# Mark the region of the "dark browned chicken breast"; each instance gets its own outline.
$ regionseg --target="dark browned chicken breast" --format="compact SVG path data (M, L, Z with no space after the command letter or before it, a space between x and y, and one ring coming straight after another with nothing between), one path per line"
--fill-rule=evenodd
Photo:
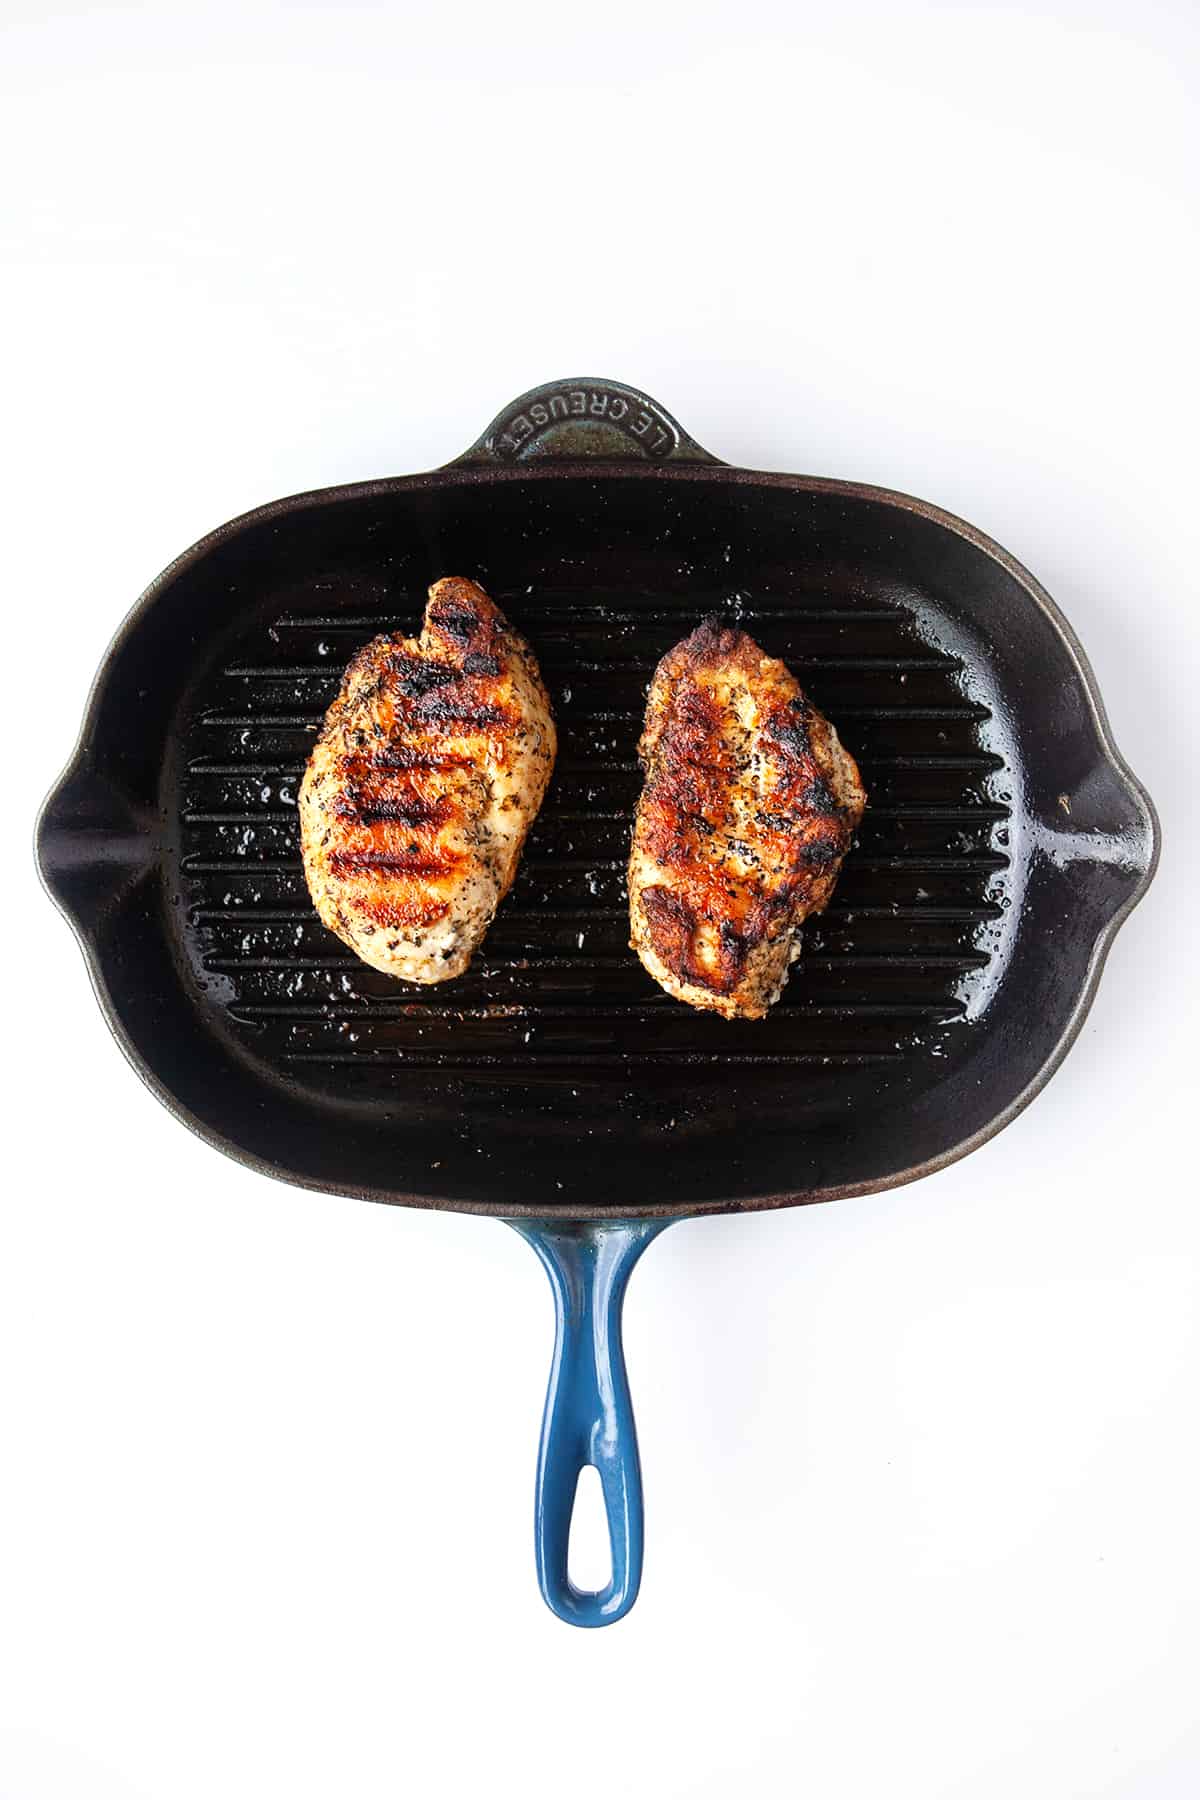
M445 578L432 585L421 637L377 636L353 658L312 753L299 793L302 856L310 894L323 923L370 965L403 980L432 984L462 974L514 878L527 832L540 807L553 767L557 740L549 703L532 651L480 587L466 578Z
M709 618L662 659L651 686L639 752L647 776L635 820L629 875L632 946L649 972L672 996L730 1018L762 1018L783 989L790 964L799 953L801 922L827 904L867 801L856 764L782 662L767 656L746 633Z

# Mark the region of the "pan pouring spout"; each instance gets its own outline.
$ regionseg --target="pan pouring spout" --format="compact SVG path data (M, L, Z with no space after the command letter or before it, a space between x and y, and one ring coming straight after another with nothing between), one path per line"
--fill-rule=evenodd
M154 868L162 851L155 819L138 807L87 760L74 762L48 796L37 823L35 838L36 863L47 891L78 932L96 931L121 900Z

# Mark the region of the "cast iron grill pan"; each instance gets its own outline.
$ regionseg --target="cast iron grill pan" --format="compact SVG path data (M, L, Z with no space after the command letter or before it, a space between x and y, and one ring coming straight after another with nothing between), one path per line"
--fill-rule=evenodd
M639 1253L671 1217L824 1199L908 1181L970 1150L1007 1122L1045 1081L1080 1028L1113 933L1150 881L1158 843L1151 804L1114 749L1090 672L1069 628L1031 576L979 532L920 502L866 487L729 469L709 458L652 400L616 383L559 383L521 397L459 462L433 474L300 496L226 525L171 566L128 618L98 677L74 761L46 805L38 840L44 879L78 931L102 1007L134 1067L181 1119L220 1147L270 1174L319 1189L507 1216L537 1248L556 1295L557 1339L539 1461L534 1534L542 1595L563 1620L594 1627L621 1618L637 1597L642 1555L641 1476L619 1337L623 1290ZM377 631L416 630L429 582L447 573L479 578L537 650L560 728L558 769L514 887L467 976L431 989L399 984L359 963L315 918L299 862L295 793L314 734L354 650ZM791 667L859 759L871 802L830 909L806 928L805 952L767 1021L729 1023L668 1000L629 952L624 869L640 776L634 757L648 682L661 655L709 612L743 625ZM586 1462L599 1468L609 1521L613 1576L596 1594L579 1593L566 1571L576 1477Z
M435 473L296 497L226 525L168 569L127 622L99 679L76 761L47 806L40 851L49 886L80 928L111 1023L142 1073L185 1120L232 1152L292 1181L380 1198L518 1214L624 1215L791 1203L903 1181L970 1147L1029 1098L1075 1030L1113 927L1145 885L1155 841L1150 806L1114 750L1079 646L1034 580L979 533L924 504L869 488L726 468L707 456L658 407L614 383L562 387L587 399L587 413L553 411L559 388L516 403L467 457ZM429 581L450 572L480 579L536 649L561 729L556 774L514 887L467 975L430 989L396 982L363 966L316 919L300 870L295 795L308 750L350 655L376 631L417 629ZM743 625L790 666L859 759L871 803L828 912L812 922L782 1000L765 1022L724 1022L668 999L629 952L624 878L646 687L658 658L709 612ZM636 403L658 437L633 435Z

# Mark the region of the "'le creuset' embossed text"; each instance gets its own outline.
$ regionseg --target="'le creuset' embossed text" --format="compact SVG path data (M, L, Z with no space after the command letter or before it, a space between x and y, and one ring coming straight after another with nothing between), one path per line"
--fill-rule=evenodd
M656 408L639 405L617 390L599 385L563 388L545 394L499 420L488 447L503 460L515 460L551 425L579 418L602 420L620 429L635 441L649 458L666 458L679 444L679 433L670 418Z

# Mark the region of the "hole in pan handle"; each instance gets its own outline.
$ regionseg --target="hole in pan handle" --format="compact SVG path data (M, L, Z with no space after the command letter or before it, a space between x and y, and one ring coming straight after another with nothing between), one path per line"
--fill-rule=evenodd
M671 1220L540 1224L523 1220L507 1220L536 1250L548 1274L555 1299L556 1340L543 1420L535 1501L535 1542L540 1589L548 1606L562 1621L585 1628L612 1624L630 1610L637 1596L642 1567L643 1513L639 1456L621 1339L621 1313L628 1277L645 1247ZM568 1577L568 1555L572 1515L580 1470L587 1465L597 1468L603 1492L611 1549L611 1579L597 1592L580 1591Z
M720 461L700 446L661 405L645 394L620 382L601 378L578 377L541 385L520 396L498 414L480 438L449 467L504 465L579 459L643 463L685 462L718 465Z

